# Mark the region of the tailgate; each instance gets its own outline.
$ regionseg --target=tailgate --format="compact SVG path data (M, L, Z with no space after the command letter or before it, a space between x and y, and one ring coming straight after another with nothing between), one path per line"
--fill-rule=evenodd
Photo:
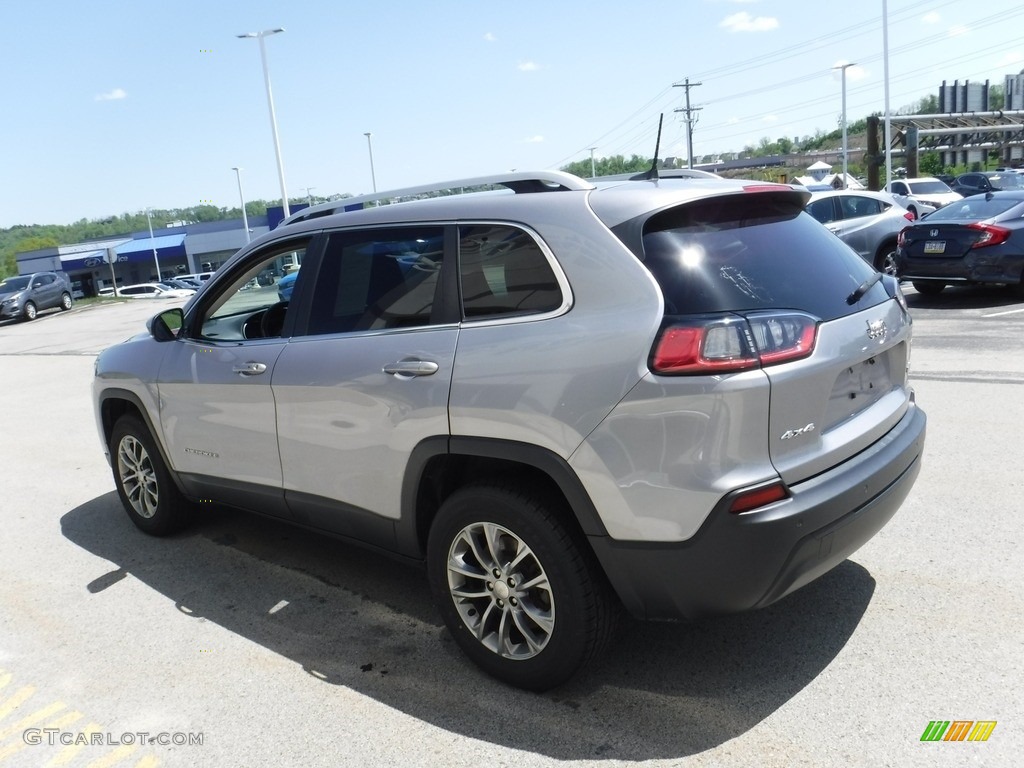
M820 325L815 352L809 358L789 364L764 368L771 385L769 428L770 459L785 482L795 483L830 469L863 450L885 435L903 416L910 400L910 393L906 383L910 341L910 320L895 300Z

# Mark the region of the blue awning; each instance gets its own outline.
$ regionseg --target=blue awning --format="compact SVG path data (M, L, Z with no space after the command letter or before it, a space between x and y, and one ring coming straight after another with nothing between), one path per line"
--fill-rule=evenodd
M154 247L156 249L158 258L184 258L186 254L184 243L186 234L179 234L156 236L152 239L147 237L129 241L115 248L119 262L137 262L152 259Z

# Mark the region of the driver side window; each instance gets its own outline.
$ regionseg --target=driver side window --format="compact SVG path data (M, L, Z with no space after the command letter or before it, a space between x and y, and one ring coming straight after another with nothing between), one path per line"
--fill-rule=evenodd
M201 325L200 337L214 341L237 341L280 337L291 295L291 291L305 255L309 239L275 244L248 261L248 266L226 285L220 288L216 297L204 310Z

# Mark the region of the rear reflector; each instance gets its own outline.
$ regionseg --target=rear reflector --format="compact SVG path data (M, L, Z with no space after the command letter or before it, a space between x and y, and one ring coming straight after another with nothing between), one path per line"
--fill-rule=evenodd
M783 483L779 482L772 485L741 493L734 498L728 511L735 514L744 512L782 500L788 497L788 493Z
M747 315L722 315L669 319L658 336L651 354L649 366L653 373L679 375L696 375L735 372L788 362L809 356L813 352L819 321L811 315L795 312L755 312Z

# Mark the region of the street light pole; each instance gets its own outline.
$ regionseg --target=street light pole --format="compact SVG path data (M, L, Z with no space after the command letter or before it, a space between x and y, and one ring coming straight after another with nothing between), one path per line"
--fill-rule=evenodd
M287 194L275 111L264 40L267 36L285 31L282 27L254 33L237 34L237 38L253 38L258 40L265 83L277 164L281 190L283 212L285 217L290 216L290 211Z
M236 173L236 175L240 200L242 215L246 238L247 243L251 242L251 238L247 218L245 199L243 193L240 173L243 168L237 167L232 168Z
M590 153L591 165L591 178L596 178L596 170L594 152L595 154L596 147L589 148Z
M850 67L855 65L855 63L846 63L832 68L841 70L842 92L842 113L841 117L842 127L842 144L843 162L842 166L843 178L843 189L847 188L848 162L847 116L846 101L846 70Z
M372 144L371 138L372 134L371 132L366 132L363 134L367 137L370 164L371 176L373 191L376 195L377 187L375 179L374 163L373 159Z
M156 268L157 282L161 282L161 274L157 251L155 243L150 212L150 208L146 207L146 212L150 238L151 247Z

